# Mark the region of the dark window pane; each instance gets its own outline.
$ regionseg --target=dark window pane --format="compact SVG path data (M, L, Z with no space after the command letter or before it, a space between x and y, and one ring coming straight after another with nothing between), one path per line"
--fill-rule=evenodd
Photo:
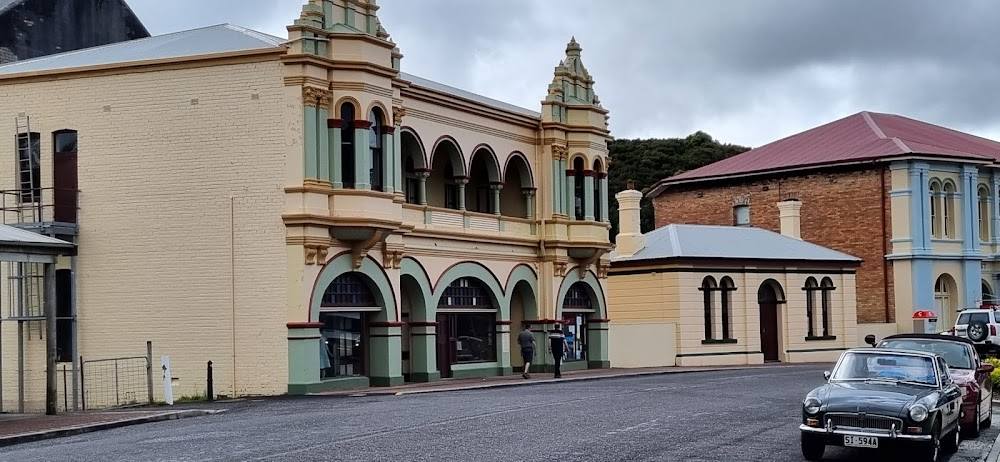
M328 287L324 294L322 301L322 306L333 307L353 306L366 307L373 307L377 306L374 296L366 283L355 273L345 273L335 279Z
M321 336L320 355L321 378L357 376L365 375L365 343L366 313L356 312L338 312L336 313L320 313L319 320L324 325L320 332Z
M457 279L447 287L439 302L439 307L468 308L495 308L487 290L479 280L474 278L467 277Z
M575 308L592 309L592 302L587 290L587 284L581 281L573 284L571 286L568 290L564 300L564 308L568 307Z
M495 327L496 313L453 313L451 315L456 335L455 350L456 348L456 362L490 362L496 360Z
M55 152L59 153L64 152L75 152L77 149L77 132L73 131L69 131L65 132L59 132L54 135Z

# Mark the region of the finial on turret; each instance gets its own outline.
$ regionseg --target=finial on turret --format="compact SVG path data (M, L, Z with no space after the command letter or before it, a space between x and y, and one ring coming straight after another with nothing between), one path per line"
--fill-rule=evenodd
M567 54L574 54L578 55L582 48L579 44L575 39L575 36L572 36L571 40L568 44L566 50Z

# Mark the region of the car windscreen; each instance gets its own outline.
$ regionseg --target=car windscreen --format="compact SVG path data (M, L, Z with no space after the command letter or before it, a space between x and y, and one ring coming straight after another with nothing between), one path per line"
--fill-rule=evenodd
M974 313L964 313L960 315L958 320L956 324L961 325L967 325L977 321L982 322L988 324L990 323L989 314L986 312L976 312Z
M887 339L878 345L882 348L888 348L910 350L927 351L935 353L943 357L949 367L964 369L973 369L973 359L965 345L956 342L925 339Z
M847 352L843 358L836 370L831 377L832 381L845 380L888 380L908 382L935 386L937 381L934 363L930 357L904 355L900 354L867 352Z

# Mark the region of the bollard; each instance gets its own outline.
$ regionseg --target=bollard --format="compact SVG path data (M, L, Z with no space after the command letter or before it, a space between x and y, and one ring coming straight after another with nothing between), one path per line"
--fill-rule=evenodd
M207 401L214 401L213 382L213 372L212 361L208 361L207 366Z

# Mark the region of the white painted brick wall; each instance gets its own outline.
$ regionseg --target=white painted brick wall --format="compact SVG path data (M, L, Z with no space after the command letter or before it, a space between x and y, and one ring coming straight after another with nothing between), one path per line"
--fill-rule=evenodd
M79 130L80 246L78 265L79 353L88 359L145 354L145 341L153 341L156 399L163 398L158 366L160 355L171 356L176 397L204 392L206 361L214 361L216 393L233 394L233 364L235 331L235 394L284 393L287 384L286 293L284 230L281 220L286 147L295 141L293 105L285 103L280 63L267 62L22 84L0 83L0 141L0 179L0 188L15 188L14 116L22 111L31 116L32 129L42 134L43 187L52 184L52 131L69 128ZM4 323L2 344L4 407L17 405L15 323ZM36 406L44 403L44 342L36 336L27 346L33 376L26 388Z

